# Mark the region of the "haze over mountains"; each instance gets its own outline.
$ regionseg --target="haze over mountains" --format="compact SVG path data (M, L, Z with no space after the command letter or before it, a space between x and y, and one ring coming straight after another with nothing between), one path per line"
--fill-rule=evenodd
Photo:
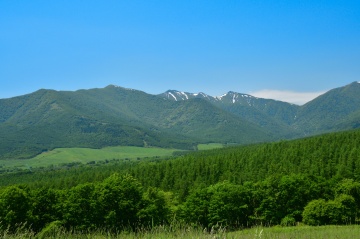
M301 106L274 100L257 98L247 94L242 94L231 91L219 97L213 97L200 92L196 94L172 90L158 95L152 95L141 91L123 88L112 85L100 89L80 90L72 92L68 91L40 90L30 94L7 99L0 99L0 159L27 158L48 150L59 147L86 147L97 148L116 145L123 145L167 147L183 149L195 149L197 144L211 142L246 144L301 137L328 132L358 128L360 124L360 85L357 81L348 85L334 89Z

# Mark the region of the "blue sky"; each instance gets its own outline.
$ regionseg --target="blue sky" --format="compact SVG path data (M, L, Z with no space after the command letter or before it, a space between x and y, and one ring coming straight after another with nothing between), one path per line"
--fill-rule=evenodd
M2 0L0 6L0 99L29 93L41 88L60 90L71 90L101 87L112 84L144 91L153 94L161 93L169 89L191 92L203 92L215 96L231 91L281 99L281 93L291 96L285 100L295 102L296 97L312 94L316 95L332 88L338 87L360 80L360 1L304 0L255 1L227 0L192 0L166 1L162 0L132 1L111 0L103 1L84 0L38 1ZM306 101L308 97L301 100Z

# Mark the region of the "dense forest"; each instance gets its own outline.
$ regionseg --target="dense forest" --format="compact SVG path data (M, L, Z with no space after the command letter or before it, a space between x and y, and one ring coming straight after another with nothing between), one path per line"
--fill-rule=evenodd
M3 172L0 176L0 228L14 230L21 224L25 224L34 231L40 231L48 225L58 224L68 229L91 230L102 228L109 230L135 229L141 226L150 227L169 223L173 220L210 229L219 226L235 229L257 225L294 225L298 223L313 225L357 223L360 210L360 130L329 134L297 140L244 146L240 146L196 152L165 159L155 158L143 160L130 160L114 161L45 169L40 171L30 170L13 173Z

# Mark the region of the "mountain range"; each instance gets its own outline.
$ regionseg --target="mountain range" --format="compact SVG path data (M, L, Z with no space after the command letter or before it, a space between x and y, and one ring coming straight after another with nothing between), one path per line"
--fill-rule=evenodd
M166 147L182 149L196 149L196 144L214 142L233 144L247 144L286 139L291 139L329 132L360 128L360 83L354 82L348 85L331 90L302 106L274 100L258 98L247 94L236 93L231 91L219 97L213 97L203 93L190 93L173 90L157 95L152 95L141 91L110 85L104 88L73 91L59 91L42 89L30 94L7 99L0 99L0 159L28 158L45 151L61 147L82 147L99 148L107 146L124 145L151 147Z

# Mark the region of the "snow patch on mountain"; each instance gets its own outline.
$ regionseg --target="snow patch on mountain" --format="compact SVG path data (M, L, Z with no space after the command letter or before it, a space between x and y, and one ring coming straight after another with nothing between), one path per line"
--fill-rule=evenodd
M170 92L167 93L175 99L175 101L177 101L177 98Z
M206 94L202 92L198 93L204 97L208 98L208 94L207 96Z
M183 92L179 92L187 98L185 99L189 99L187 94Z

